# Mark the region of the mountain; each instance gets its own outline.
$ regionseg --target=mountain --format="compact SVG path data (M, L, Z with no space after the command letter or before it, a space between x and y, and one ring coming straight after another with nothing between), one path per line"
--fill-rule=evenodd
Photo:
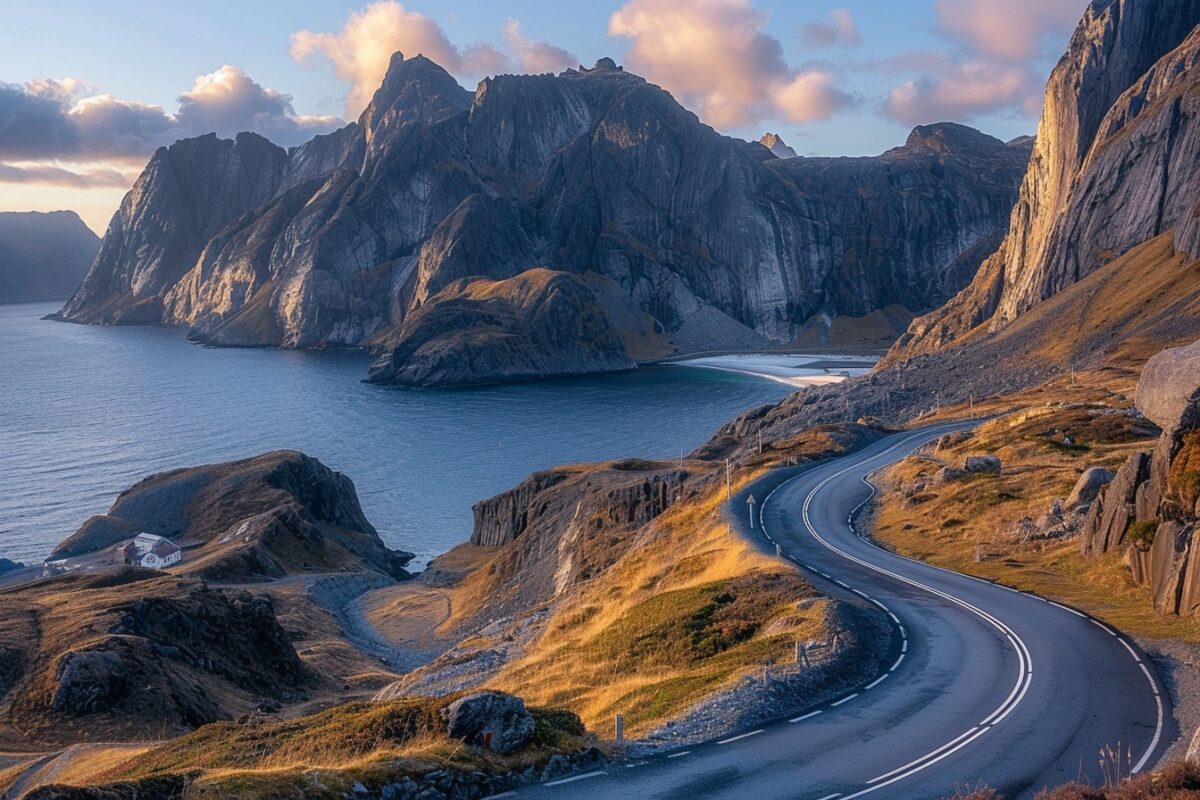
M0 212L0 303L32 302L58 300L70 297L79 287L99 247L100 240L72 210L51 212Z
M794 158L798 155L794 149L785 143L779 135L771 132L767 132L760 138L759 143L771 151L777 158Z
M606 60L554 75L503 75L483 81L473 95L428 58L394 55L382 85L358 121L287 152L253 133L222 141L211 134L158 150L113 219L91 273L59 318L92 323L161 323L186 326L195 339L222 346L373 347L382 355L371 379L405 383L464 383L630 367L634 359L744 344L788 343L839 314L858 317L892 305L917 312L938 306L965 285L998 243L1029 153L1027 144L1010 145L950 122L916 128L903 146L871 158L773 158L765 147L716 134L656 86ZM564 274L545 297L579 334L549 337L536 326L547 317L514 296L545 280L532 269Z
M1194 168L1200 155L1200 122L1195 87L1200 79L1200 30L1200 1L1180 0L1146 3L1133 0L1096 0L1089 5L1062 58L1050 76L1033 156L1011 216L1008 234L995 255L986 260L969 287L943 308L916 320L896 348L905 357L961 342L970 332L995 333L1019 319L1027 311L1152 238L1171 231L1176 252L1200 257L1200 185Z

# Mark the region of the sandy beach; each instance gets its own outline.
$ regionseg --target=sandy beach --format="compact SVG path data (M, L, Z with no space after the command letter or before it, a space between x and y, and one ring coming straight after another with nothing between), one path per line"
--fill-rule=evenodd
M714 369L750 375L800 387L834 383L869 372L879 358L872 355L836 355L816 353L806 354L738 354L700 357L667 362L674 365Z

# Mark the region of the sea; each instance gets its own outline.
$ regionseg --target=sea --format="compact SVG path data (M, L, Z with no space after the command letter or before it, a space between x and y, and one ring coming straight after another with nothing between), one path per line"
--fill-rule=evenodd
M388 546L415 552L414 568L470 537L473 504L518 484L532 472L559 464L602 461L622 457L675 458L705 442L719 426L749 408L780 399L794 388L775 381L717 370L674 365L645 367L626 373L466 389L417 389L376 386L362 382L372 358L365 353L206 348L186 341L179 329L87 326L42 320L57 304L0 305L0 557L36 564L91 515L104 513L120 491L148 475L170 469L248 457L276 449L299 449L352 478L365 512Z

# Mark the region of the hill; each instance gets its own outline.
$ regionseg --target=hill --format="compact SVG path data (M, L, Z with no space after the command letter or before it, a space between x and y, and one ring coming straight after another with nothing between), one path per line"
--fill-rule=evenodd
M100 240L72 210L51 212L0 212L0 303L37 302L69 298L79 287L100 246Z

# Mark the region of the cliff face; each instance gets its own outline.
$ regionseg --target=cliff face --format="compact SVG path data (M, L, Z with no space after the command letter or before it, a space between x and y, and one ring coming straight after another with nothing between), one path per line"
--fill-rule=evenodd
M388 550L363 514L352 481L312 458L293 451L278 451L247 460L177 470L149 477L122 493L105 515L89 518L77 532L56 547L51 558L73 557L102 550L142 532L165 536L186 549L179 571L227 581L276 578L295 573L369 569L396 577L408 577L403 568L412 554Z
M1002 246L981 268L971 285L942 309L916 320L897 346L897 353L909 355L951 344L985 321L993 332L1011 323L1023 313L1136 246L1174 228L1177 248L1200 256L1197 211L1200 183L1193 178L1200 153L1199 101L1192 89L1200 78L1196 60L1200 47L1200 1L1184 0L1145 3L1134 0L1095 0L1087 9L1072 38L1067 51L1050 76L1034 151Z
M0 212L0 303L34 302L66 299L74 293L87 273L99 247L99 240L73 211L44 212Z
M396 57L372 103L357 122L287 153L248 133L229 143L208 136L158 152L114 219L91 275L60 316L86 322L158 322L189 326L194 337L217 344L299 347L382 346L403 376L405 321L431 304L460 301L439 295L452 282L468 277L504 281L535 268L601 278L616 289L625 308L612 322L628 337L623 320L644 317L660 333L693 347L721 347L733 330L787 342L817 313L858 315L894 303L917 311L935 306L963 286L998 241L1029 152L950 123L917 129L904 146L870 159L774 159L765 147L719 136L657 87L603 59L592 69L569 70L557 76L501 76L483 81L472 96L429 59ZM534 352L551 347L525 330L518 361L554 371L564 362L590 371L626 365L602 346L588 359ZM469 314L461 320L464 341L479 317ZM578 303L592 305L587 288L578 287Z

